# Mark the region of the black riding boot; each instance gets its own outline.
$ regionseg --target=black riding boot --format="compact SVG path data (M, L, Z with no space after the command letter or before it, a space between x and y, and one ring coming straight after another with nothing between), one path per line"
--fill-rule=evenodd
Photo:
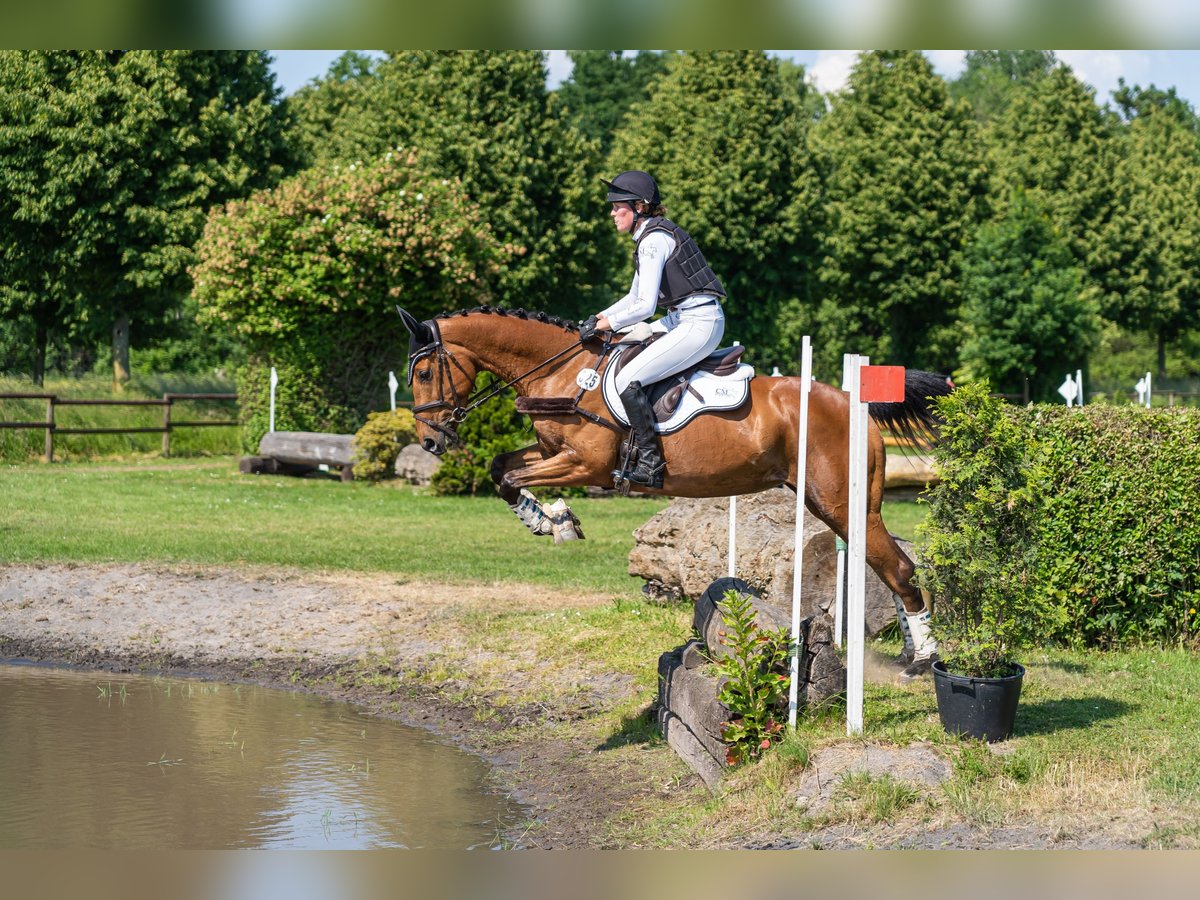
M657 489L663 486L665 467L659 436L655 430L651 406L640 382L633 381L620 396L631 426L631 438L638 449L637 463L632 470L627 472L617 470L612 473L615 481L623 479L635 484Z

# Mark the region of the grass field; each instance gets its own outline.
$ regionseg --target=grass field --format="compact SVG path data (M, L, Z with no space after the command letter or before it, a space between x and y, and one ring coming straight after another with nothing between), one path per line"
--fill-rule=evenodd
M235 459L229 457L174 462L159 460L105 464L10 465L0 470L4 500L0 531L0 561L154 561L223 565L251 564L390 572L404 577L448 581L524 581L552 586L623 593L641 589L625 572L634 530L667 504L665 500L617 497L571 501L588 539L560 546L529 535L499 498L435 497L401 485L342 484L335 479L241 476ZM923 511L908 503L888 510L889 526L905 535Z

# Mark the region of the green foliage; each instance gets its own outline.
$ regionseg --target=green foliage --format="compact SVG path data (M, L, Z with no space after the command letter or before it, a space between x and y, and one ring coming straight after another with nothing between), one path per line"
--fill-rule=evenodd
M615 137L606 167L609 177L624 169L645 169L658 180L669 216L693 236L726 289L727 340L741 340L759 365L791 360L800 335L780 336L777 326L781 310L807 301L812 267L811 240L820 195L807 148L808 124L797 107L798 86L785 82L778 65L761 51L715 51L672 54L665 73L652 83L649 99L634 106ZM612 235L608 258L621 264L612 268L612 288L624 292L630 280L628 237Z
M714 660L716 671L723 679L718 698L732 713L731 721L723 723L722 739L727 743L727 762L732 765L755 758L783 736L784 724L776 719L780 704L787 698L790 682L789 676L779 671L787 664L791 642L785 629L764 632L755 622L755 611L750 597L734 589L725 593L720 607L725 629L719 634L729 653Z
M1066 244L1035 205L1018 196L999 219L984 225L967 252L964 265L962 319L964 342L959 352L965 380L987 378L1002 392L1021 395L1024 378L1029 378L1033 400L1052 400L1063 373L1084 367L1099 328L1095 312L1081 296L1081 275Z
M366 422L354 435L355 459L353 474L357 478L375 482L394 476L396 460L402 448L416 441L416 428L413 413L406 409L369 413Z
M446 451L432 479L432 487L435 493L445 495L493 495L496 487L489 474L491 462L494 457L531 443L530 436L526 434L525 417L515 411L515 393L508 389L472 411L457 429L461 445ZM497 383L496 377L485 371L476 378L475 393L486 391Z
M413 51L394 51L384 62L337 72L297 95L296 104L312 161L322 167L374 159L396 145L417 150L431 173L457 182L478 207L509 259L495 280L498 297L508 305L547 308L566 315L582 311L597 279L597 237L607 225L602 204L596 201L595 145L582 137L566 115L561 103L547 91L545 62L540 50Z
M1106 279L1103 307L1105 317L1125 327L1153 335L1158 343L1157 374L1166 375L1166 347L1200 319L1200 277L1192 261L1200 245L1200 142L1196 115L1179 104L1160 107L1151 105L1125 128L1119 142L1122 154L1113 171L1114 197L1113 211L1096 242L1103 256Z
M890 362L937 370L952 369L958 344L957 315L960 299L961 249L985 213L986 172L980 135L966 103L950 101L945 85L922 54L915 51L862 53L851 74L847 92L834 96L831 110L813 129L813 145L825 173L824 217L828 223L821 234L820 301L807 324L824 373L840 372L842 353L851 351L870 355L874 363Z
M309 170L269 190L213 211L198 248L200 261L194 273L201 322L214 330L236 334L248 346L249 362L238 379L248 449L255 447L265 429L269 402L267 371L272 364L279 368L280 388L291 393L277 400L277 428L353 433L369 411L386 405L386 372L404 370L408 337L393 307L398 302L422 319L448 306L470 306L487 300L500 265L508 258L457 183L428 174L414 153L390 151L372 162Z
M187 272L208 207L276 181L293 162L283 135L286 124L265 52L254 51L5 51L0 56L0 228L0 309L32 321L36 344L31 366L40 381L46 348L54 335L108 339L116 322L129 322L134 343L148 344L160 334L162 323L172 322L190 285ZM113 338L117 355L124 356L126 344Z
M1121 646L1130 642L1197 643L1200 627L1200 531L1193 524L1200 520L1200 410L1096 406L1073 410L1054 406L1036 408L1024 414L1026 434L1037 436L1038 468L1043 473L1042 508L1037 537L1040 556L1039 586L1064 612L1070 623L1058 634L1064 638L1093 645Z
M970 103L977 120L985 124L1004 111L1011 99L1017 85L1046 75L1055 67L1056 59L1052 50L973 50L966 53L964 70L960 76L949 83L950 95L956 99L965 99Z
M653 83L666 69L668 57L661 52L639 51L628 58L620 50L577 50L567 52L573 63L571 77L556 89L570 119L585 137L597 143L599 152L603 156L609 152L616 130L635 103L646 98Z
M1036 530L1042 515L1037 488L1041 483L1040 473L1030 467L1026 437L1014 416L1016 411L990 396L986 381L959 388L936 403L944 422L935 452L941 482L930 490L930 515L917 531L922 544L920 583L936 596L931 626L945 664L954 673L982 677L1004 676L1021 654L1056 629L1059 610L1038 584Z
M1196 610L1200 603L1200 534L1190 525L1200 514L1200 411L1181 408L1147 410L1136 407L1089 406L1071 409L1059 405L1011 408L988 396L985 383L961 388L937 404L946 421L936 453L942 483L931 490L929 519L918 530L923 566L918 577L937 596L933 625L949 664L998 667L1038 641L1113 646L1134 642L1196 644L1200 625Z
M987 132L993 202L999 213L1015 196L1024 196L1047 213L1056 232L1063 236L1084 276L1084 298L1093 303L1103 281L1108 260L1095 238L1111 208L1115 146L1111 143L1114 121L1096 106L1093 90L1078 79L1066 66L1059 65L1046 75L1020 83L1005 111L994 120Z

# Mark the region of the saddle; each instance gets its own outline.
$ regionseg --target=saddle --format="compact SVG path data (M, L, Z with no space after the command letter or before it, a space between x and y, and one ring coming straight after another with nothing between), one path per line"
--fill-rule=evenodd
M647 387L646 393L657 421L661 423L669 420L678 409L686 390L701 402L705 401L703 395L689 384L691 378L698 373L705 373L719 378L733 375L737 372L745 347L739 346L718 349L694 365ZM630 345L616 356L611 366L613 377L643 351L664 334L656 333L642 341Z
M718 349L691 367L645 388L656 420L656 429L661 435L677 431L702 412L729 410L740 406L748 396L748 384L754 373L754 368L740 361L745 349L742 345ZM627 425L624 407L615 388L615 376L621 369L662 335L657 332L646 339L631 343L622 342L615 348L614 357L604 373L602 381L602 393L609 410L618 422Z

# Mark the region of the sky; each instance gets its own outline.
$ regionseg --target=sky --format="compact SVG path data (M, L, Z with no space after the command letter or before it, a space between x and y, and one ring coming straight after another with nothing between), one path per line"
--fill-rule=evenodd
M1162 89L1175 87L1179 95L1200 111L1200 50L1057 50L1057 57L1071 67L1079 78L1096 89L1097 100L1104 103L1118 84L1118 78L1123 77L1127 83L1145 86L1153 84ZM855 50L771 50L770 54L790 58L804 65L812 81L824 92L840 89L844 85L855 58ZM331 62L344 51L332 50L273 50L277 79L287 95L326 72ZM955 78L962 70L965 50L926 50L926 54L942 77ZM551 87L570 75L570 62L565 51L547 51Z

